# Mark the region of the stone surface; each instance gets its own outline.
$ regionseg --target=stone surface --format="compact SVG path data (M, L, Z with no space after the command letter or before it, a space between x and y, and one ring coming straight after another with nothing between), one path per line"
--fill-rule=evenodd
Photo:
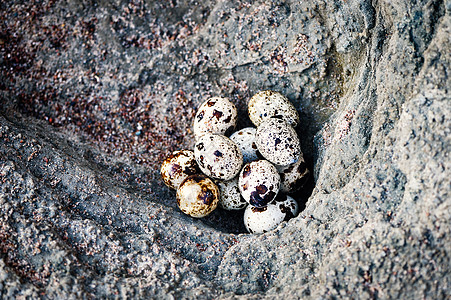
M441 299L450 297L450 129L450 1L442 1L252 1L67 1L9 1L0 3L0 295L4 298L90 298L94 297L179 298L234 298L244 294L248 298L358 298ZM182 214L176 207L175 194L161 182L158 172L162 159L174 150L193 147L192 121L197 107L210 96L228 96L244 116L247 102L254 93L267 89L277 90L286 95L299 111L301 125L297 128L306 162L315 174L307 189L294 195L304 209L299 216L262 235L245 235L241 212L217 211L205 219L196 220ZM248 118L239 118L239 129L250 125Z

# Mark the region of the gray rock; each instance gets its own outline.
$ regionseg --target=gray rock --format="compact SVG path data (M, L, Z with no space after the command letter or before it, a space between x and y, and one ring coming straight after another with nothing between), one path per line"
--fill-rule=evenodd
M449 90L451 4L446 1L303 1L99 1L67 1L9 1L0 5L0 295L4 298L240 298L358 298L441 299L450 297L451 202L450 191L451 113ZM208 96L228 96L244 116L250 95L267 88L283 92L296 106L302 120L297 129L306 161L315 175L309 187L293 196L306 208L298 216L269 233L258 235L245 234L241 213L218 210L201 221L182 214L175 204L175 193L164 186L158 174L162 159L174 150L193 147L192 121L197 108ZM241 117L239 127L250 126L250 119Z

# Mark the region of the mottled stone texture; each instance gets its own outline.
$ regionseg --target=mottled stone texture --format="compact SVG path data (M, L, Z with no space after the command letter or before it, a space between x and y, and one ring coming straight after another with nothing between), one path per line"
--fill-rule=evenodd
M450 297L451 201L450 191L451 113L450 97L451 9L450 1L138 1L44 1L2 1L0 5L0 294L2 298L175 298L281 298L442 299ZM200 221L181 214L175 203L175 194L160 181L158 169L163 158L174 150L193 147L192 121L197 107L209 96L226 96L236 104L241 114L239 128L251 125L245 113L250 96L263 89L279 90L292 101L300 113L301 125L297 128L305 158L314 176L306 190L293 195L305 208L298 217L263 235L243 235L242 213L219 211Z

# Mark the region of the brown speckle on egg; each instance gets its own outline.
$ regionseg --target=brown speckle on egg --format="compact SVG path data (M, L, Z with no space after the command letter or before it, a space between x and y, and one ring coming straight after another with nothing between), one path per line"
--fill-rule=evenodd
M251 171L250 165L246 165L243 169L243 177L246 177L250 175Z
M221 120L219 119L221 118L223 114L222 112L215 109L214 111L213 109L213 116L216 117L217 120ZM224 122L226 123L228 122L225 122L225 119Z
M250 209L254 212L265 212L263 211L267 210L267 209L266 205L265 207L256 207L252 206Z

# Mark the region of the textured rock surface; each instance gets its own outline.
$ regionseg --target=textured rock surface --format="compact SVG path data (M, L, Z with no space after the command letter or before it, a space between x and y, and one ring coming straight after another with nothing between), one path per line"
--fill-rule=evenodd
M332 298L336 297L417 299L450 297L450 149L451 114L450 95L450 1L293 1L105 1L67 1L9 1L0 5L0 292L1 298L32 297L64 298L117 297L162 297L233 298L238 295L259 298ZM249 96L262 89L275 89L286 95L300 112L301 124L298 130L307 164L314 170L315 187L293 196L306 207L298 217L263 235L245 235L240 213L218 211L204 220L194 220L182 214L175 205L175 194L163 185L157 172L162 159L173 150L193 147L191 126L196 109L208 96L228 96L244 115ZM241 127L250 126L250 120L240 117Z

